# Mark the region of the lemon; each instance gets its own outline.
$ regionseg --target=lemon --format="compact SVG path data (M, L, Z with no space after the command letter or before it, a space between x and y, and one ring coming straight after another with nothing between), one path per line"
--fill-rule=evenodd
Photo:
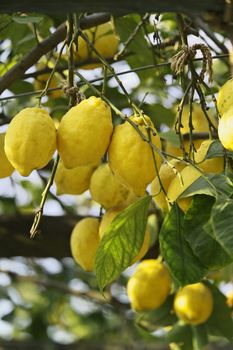
M195 137L195 133L199 133L203 132L208 133L209 131L209 124L207 119L202 109L200 104L193 103L192 108L192 121L193 129L192 133ZM189 120L190 109L189 105L185 105L183 109L182 118L182 127L180 131L182 135L190 133ZM183 156L183 152L180 148L173 145L167 140L165 150L169 155L178 156L178 157ZM193 140L192 142L196 150L200 147L201 143L205 140L201 139ZM212 123L217 127L217 123L211 111L208 111L208 115ZM188 140L184 140L183 143L186 152L189 153L190 141ZM171 129L175 130L175 123Z
M34 83L33 83L35 91L44 89L49 78L50 77L50 73L44 73L40 75L39 75L35 78ZM61 82L58 75L55 73L51 79L48 88L57 88L60 86ZM62 89L58 90L50 91L46 94L50 97L55 99L64 96L62 90ZM37 65L37 69L40 70L46 68L46 64L40 63Z
M108 227L116 216L125 208L121 206L117 206L119 207L112 208L107 211L106 212L103 216L100 224L99 231L100 239L102 239ZM142 259L142 258L147 252L149 248L150 242L150 234L149 227L147 227L145 233L144 240L141 248L137 256L133 259L132 264Z
M161 161L159 154L155 151L152 151L151 147L147 142L143 141L141 137L135 129L127 122L124 123L115 127L109 149L109 165L113 172L122 184L123 184L138 196L143 196L145 193L147 185L152 182L156 175L156 169L154 159L155 159L158 168L159 168ZM161 149L161 144L160 139L149 117L145 116L143 120L142 116L134 116L129 118L138 126L138 130L148 137L147 129L145 125L144 120L153 128L155 135L151 135L151 142L159 149Z
M57 143L57 132L53 121L46 110L35 107L27 108L20 111L13 119L10 123L5 136L5 149L6 155L13 167L23 176L27 176L31 173L33 169L39 169L45 167L51 159L56 149Z
M174 302L174 309L178 317L182 320L188 324L197 325L203 323L208 320L213 310L213 298L212 294L210 290L207 286L202 283L196 283L194 284L187 285L177 292Z
M129 190L119 182L109 167L109 163L104 163L106 164L102 164L96 169L91 178L90 185L90 192L93 199L106 209L116 206L123 202L128 198L129 194Z
M74 259L84 270L89 271L93 271L94 265L95 255L99 245L99 220L96 218L86 218L79 221L75 226L72 232L70 242L71 252Z
M228 150L233 151L233 105L232 108L228 109L222 116L219 121L218 131L218 135L221 142L224 147Z
M231 292L227 294L227 305L231 308L233 309L233 289Z
M58 195L65 194L77 195L81 194L86 191L89 187L91 177L96 167L95 165L90 165L81 167L77 167L72 169L66 169L63 164L62 161L59 161L56 173L54 180L56 184L57 189L57 193Z
M84 100L76 106L71 108L63 117L58 128L58 150L65 167L71 169L76 167L99 163L106 151L109 145L111 136L113 129L111 111L108 105L100 98L99 98L93 96L85 100Z
M233 78L229 80L220 88L217 98L217 107L219 112L221 116L231 108L233 107L233 97L232 93L233 89Z
M159 261L152 259L141 261L135 272L129 280L127 286L127 290L128 296L130 300L132 308L137 311L146 311L158 308L164 303L168 296L170 292L171 284L171 280L170 275L165 265Z
M172 180L167 192L167 196L170 202L172 203L178 200L178 203L181 209L185 212L187 211L191 203L192 199L192 197L180 198L179 200L179 198L186 189L195 181L201 176L201 172L200 172L191 165L187 165L180 173L180 176L176 175L174 179Z
M169 205L167 201L166 196L164 192L165 191L167 193L169 187L171 182L175 177L177 175L177 171L180 172L185 166L185 165L180 159L180 161L176 159L172 159L169 163L170 164L164 163L162 164L159 171L159 177L157 176L153 181L151 185L151 192L153 196L154 201L157 205L162 211L167 212L169 208ZM163 187L164 191L163 191L161 186L161 182ZM159 182L159 178L160 176L160 180Z
M90 42L94 45L95 49L99 52L101 56L107 59L113 57L117 51L119 43L119 38L115 32L114 25L112 22L108 22L95 27L94 27L84 31L84 33L88 38ZM96 53L91 50L88 46L85 40L79 36L78 39L78 49L75 53L75 59L78 61L84 61L90 58L96 58ZM80 68L84 69L90 69L95 68L101 66L101 63L97 63L95 64L91 64L85 65Z
M213 173L218 174L223 172L224 168L224 158L222 157L217 157L205 160L205 157L209 148L214 141L215 140L207 140L203 141L198 150L194 155L195 162L199 168L203 170L206 173Z
M3 178L11 176L12 172L13 174L14 169L13 167L7 158L5 152L4 147L5 133L0 133L0 178Z

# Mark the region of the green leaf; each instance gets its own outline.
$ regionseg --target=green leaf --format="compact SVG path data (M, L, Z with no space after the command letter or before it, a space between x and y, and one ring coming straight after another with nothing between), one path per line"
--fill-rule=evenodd
M95 268L96 276L100 290L103 290L105 286L117 278L122 271L129 266L140 250L143 243L147 221L148 209L152 196L147 196L132 204L116 217L109 226L101 242L96 254L95 263Z
M167 263L170 270L173 276L178 283L183 286L184 285L197 282L205 275L206 269L200 261L194 254L189 244L185 238L184 225L184 214L176 203L172 207L170 211L165 218L160 233L160 245L161 253Z
M182 350L193 350L192 337L192 330L190 326L189 325L181 324L179 321L178 323L174 325L172 329L168 332L167 337L167 341L168 339L169 343L177 343L177 349Z
M139 314L136 320L137 325L138 325L150 331L154 331L154 330L163 326L168 326L176 322L177 318L173 311L173 308L174 294L170 295L162 306L157 309L141 314Z
M216 203L213 208L212 212L211 217L212 226L214 231L214 236L216 239L221 245L226 252L233 260L233 214L232 216L233 210L233 200L228 200L222 203Z
M197 256L204 266L209 269L216 269L221 268L229 264L232 260L219 243L214 239L213 235L208 231L213 228L208 222L210 218L212 208L215 202L215 198L210 196L202 195L196 195L193 199L192 204L185 216L184 221L184 234L185 238L192 248L193 253Z
M209 173L211 174L204 174L204 176L201 176L195 181L183 192L179 198L181 198L198 194L204 194L210 196L218 197L219 196L227 198L232 195L233 191L233 186L232 182L228 177L223 174L215 174Z
M209 334L217 336L222 336L226 338L232 343L233 343L233 320L231 316L231 311L229 307L227 306L226 301L226 297L213 285L209 283L207 284L211 291L213 296L214 302L214 306L213 311L210 317L207 321L206 324Z
M22 16L12 16L12 20L17 23L20 24L37 23L38 23L44 18L40 16L39 17L37 16L30 16L24 15Z
M205 156L205 160L208 159L219 157L221 157L225 156L225 152L224 148L219 140L215 140L210 144L207 152Z

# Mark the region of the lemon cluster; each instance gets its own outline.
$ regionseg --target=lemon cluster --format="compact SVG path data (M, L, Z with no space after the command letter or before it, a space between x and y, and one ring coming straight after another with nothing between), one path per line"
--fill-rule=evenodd
M148 311L156 309L163 305L171 292L172 282L169 271L164 263L157 259L151 259L140 262L133 275L129 278L127 286L127 293L132 307L135 311L140 312ZM207 321L211 315L213 310L213 297L210 289L203 282L187 285L177 291L174 300L173 308L178 318L188 324L195 325L201 324Z

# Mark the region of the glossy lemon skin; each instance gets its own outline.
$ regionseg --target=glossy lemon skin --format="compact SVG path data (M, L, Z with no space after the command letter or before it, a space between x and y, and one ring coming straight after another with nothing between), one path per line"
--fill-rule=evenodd
M225 112L222 116L219 121L218 132L219 139L224 147L228 150L233 151L233 106Z
M79 195L88 190L90 184L90 180L93 173L97 166L95 165L91 165L73 168L74 169L66 169L60 160L58 166L55 176L54 180L57 188L57 194L60 195L64 194Z
M160 307L164 303L168 296L170 292L171 284L171 280L169 272L164 264L157 260L150 259L148 260L143 260L138 266L135 272L129 280L127 286L127 292L131 303L131 307L136 311L147 311L155 309Z
M201 283L197 283L189 285L182 288L176 295L174 302L174 309L178 317L182 320L188 324L196 325L201 324L207 321L211 314L213 310L213 298L210 290L205 284Z
M94 263L96 252L98 248L100 239L99 238L99 219L95 218L85 218L78 222L75 226L73 230L71 235L70 246L72 255L74 259L84 270L89 272L93 271L94 267Z
M111 170L108 163L104 163L99 166L94 172L91 178L90 185L90 192L93 199L106 209L108 209L118 205L124 202L128 198L129 194L129 190L125 186L121 184Z
M27 108L20 111L12 120L7 130L5 138L5 152L8 159L16 170L23 176L28 176L33 170L42 168L48 164L52 157L57 147L57 134L54 122L46 110L35 107Z
M0 133L0 178L5 178L11 176L14 171L14 169L13 167L6 156L4 148L5 137L5 133Z
M233 108L233 93L232 95L233 87L233 79L230 79L221 87L217 96L217 107L219 112L221 116L230 109Z
M71 108L63 117L58 128L58 150L64 165L66 168L71 169L76 167L99 163L108 148L113 129L111 111L109 106L100 98L92 96L89 98L84 100L76 106Z
M113 172L122 184L126 186L130 190L135 193L136 196L141 196L145 195L146 187L150 184L157 174L154 159L155 158L158 170L161 163L161 158L157 151L152 151L151 147L147 142L143 141L141 137L135 129L127 121L123 124L115 127L109 149L109 165ZM140 131L148 138L148 133L142 117L140 116L134 116L130 118L137 126ZM151 142L161 151L161 142L156 130L155 130L149 117L145 116L146 121L154 130L155 135L151 135Z

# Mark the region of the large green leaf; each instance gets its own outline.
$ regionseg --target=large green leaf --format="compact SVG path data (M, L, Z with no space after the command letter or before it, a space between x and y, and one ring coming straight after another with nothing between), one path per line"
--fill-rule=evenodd
M147 221L148 207L151 201L151 196L146 196L131 205L116 217L109 226L101 242L96 254L95 263L95 270L98 284L101 290L108 284L118 277L121 272L130 265L132 261L137 255L143 243Z
M211 335L220 336L222 336L226 338L232 343L233 343L233 320L231 316L231 311L229 307L227 306L226 301L226 297L213 285L209 283L208 282L208 286L211 290L213 296L214 302L214 306L213 311L210 317L207 321L206 324L208 331Z
M218 201L214 206L212 211L211 218L212 225L214 232L214 236L228 254L233 260L233 204L233 200L226 200L228 201L218 203Z
M224 148L222 144L219 140L214 140L210 145L206 154L205 159L209 159L218 157L222 157L227 156L231 158L233 158L233 152L224 149Z
M208 222L210 218L212 208L215 202L215 198L213 197L201 195L194 196L192 204L185 216L184 221L184 234L185 238L191 246L194 253L200 260L208 269L214 269L223 267L229 264L232 260L222 247L210 233L209 231L212 227Z
M194 254L190 246L185 237L184 226L184 214L176 203L172 207L170 211L165 218L160 233L160 243L161 253L167 263L170 270L172 274L175 279L180 285L184 285L196 282L200 280L206 273L206 269L200 261Z

